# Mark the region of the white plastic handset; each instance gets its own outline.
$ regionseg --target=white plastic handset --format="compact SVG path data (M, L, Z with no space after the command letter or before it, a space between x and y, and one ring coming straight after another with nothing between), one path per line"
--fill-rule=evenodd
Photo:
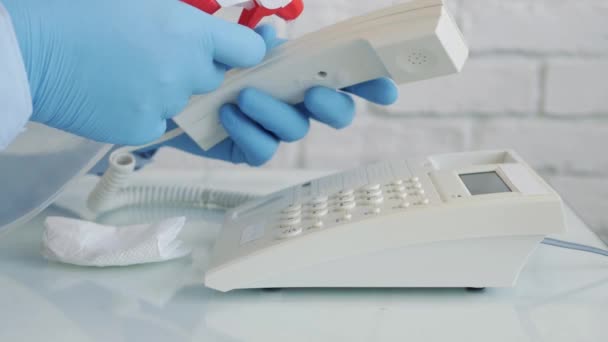
M274 51L259 65L250 69L234 70L227 75L224 85L214 93L193 97L188 107L174 120L205 151L228 137L218 118L219 107L227 103L234 103L243 88L254 87L269 93L282 100L293 104L301 102L307 89L319 85L339 89L380 77L390 77L398 84L427 79L459 72L468 57L468 49L458 28L440 0L417 0L347 21L287 43Z

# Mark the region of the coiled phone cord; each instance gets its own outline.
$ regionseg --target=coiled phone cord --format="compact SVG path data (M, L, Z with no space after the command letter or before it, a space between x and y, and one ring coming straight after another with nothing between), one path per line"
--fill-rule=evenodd
M183 133L182 129L176 129L167 133L159 140L151 144L143 146L121 148L111 154L109 160L109 167L89 196L87 202L87 207L95 213L102 213L130 206L143 205L155 205L186 206L200 208L225 209L233 208L257 198L257 195L238 192L219 191L201 186L191 185L168 185L164 184L130 185L130 177L134 173L136 161L131 152L135 150L158 144L171 139Z

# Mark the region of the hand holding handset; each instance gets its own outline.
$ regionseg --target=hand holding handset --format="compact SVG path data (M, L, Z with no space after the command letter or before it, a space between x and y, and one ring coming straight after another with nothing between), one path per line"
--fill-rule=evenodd
M228 136L220 123L218 113L223 104L236 102L239 92L245 87L254 87L270 94L283 101L294 104L301 102L307 89L318 85L339 89L382 77L390 77L398 84L412 82L455 73L460 71L468 57L468 49L460 32L441 0L415 0L347 21L288 42L268 55L264 62L252 68L235 70L228 73L223 86L212 93L193 97L188 106L174 121L203 149L207 150L219 143Z

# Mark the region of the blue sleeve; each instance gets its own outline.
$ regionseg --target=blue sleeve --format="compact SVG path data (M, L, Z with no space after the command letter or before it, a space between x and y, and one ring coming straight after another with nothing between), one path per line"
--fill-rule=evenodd
M9 14L0 1L0 112L0 151L6 148L24 128L32 113L32 102L26 70L23 61L20 49Z

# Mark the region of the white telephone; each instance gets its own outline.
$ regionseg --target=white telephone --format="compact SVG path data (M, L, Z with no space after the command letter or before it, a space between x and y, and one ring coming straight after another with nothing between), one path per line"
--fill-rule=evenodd
M562 202L558 194L512 150L436 155L419 159L399 160L371 165L301 184L250 202L227 213L223 229L215 245L211 265L205 277L205 286L222 291L246 288L325 287L513 287L527 258L546 235L565 231Z
M254 87L263 90L288 103L298 103L302 101L306 90L313 86L320 85L338 89L381 77L390 77L398 84L412 82L455 73L461 70L468 56L468 49L457 26L440 0L415 0L360 17L349 20L291 41L276 49L259 65L252 68L229 72L222 87L210 94L192 97L189 105L174 121L205 151L226 138L227 134L220 123L218 113L222 104L235 102L240 91L246 87Z

